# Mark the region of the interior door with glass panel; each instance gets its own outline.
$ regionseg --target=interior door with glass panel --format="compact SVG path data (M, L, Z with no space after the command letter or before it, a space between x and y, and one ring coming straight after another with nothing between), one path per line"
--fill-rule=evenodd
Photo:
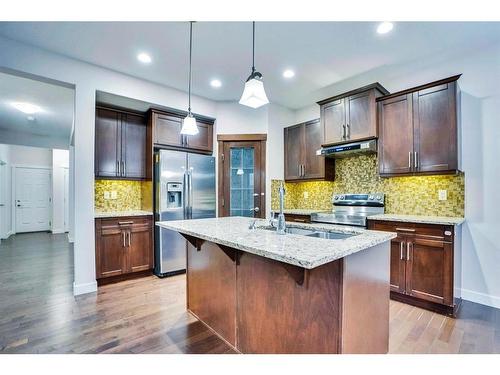
M261 182L265 179L265 175L264 162L262 154L262 145L260 141L236 141L232 142L224 142L223 156L223 200L221 216L265 217L265 197Z

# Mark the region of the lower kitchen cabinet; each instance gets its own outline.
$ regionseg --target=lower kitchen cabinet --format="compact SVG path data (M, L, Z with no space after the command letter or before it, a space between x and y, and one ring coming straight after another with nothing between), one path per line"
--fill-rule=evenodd
M100 280L113 277L121 277L134 274L141 271L150 271L153 267L153 226L152 217L146 216L133 217L105 218L95 220L96 250L96 279Z
M460 243L454 226L428 224L392 222L369 220L367 229L396 232L398 236L391 241L390 287L392 299L400 301L449 315L454 316L461 300L459 295L461 274L461 254Z

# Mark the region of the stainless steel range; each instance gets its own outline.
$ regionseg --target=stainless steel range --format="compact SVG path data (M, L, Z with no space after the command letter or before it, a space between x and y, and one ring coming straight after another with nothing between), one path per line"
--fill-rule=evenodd
M333 210L330 212L321 212L311 214L311 222L317 222L335 224L340 224L365 227L368 215L384 214L384 199L385 197L383 193L372 193L370 194L345 194L333 195L332 198Z

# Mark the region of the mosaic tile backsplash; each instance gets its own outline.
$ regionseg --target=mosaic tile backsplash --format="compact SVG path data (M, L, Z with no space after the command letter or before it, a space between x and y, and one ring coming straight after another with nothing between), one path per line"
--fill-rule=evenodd
M420 176L381 178L378 174L377 155L361 155L336 160L335 182L319 181L285 183L285 209L309 209L328 210L332 209L331 200L332 194L382 192L386 194L386 213L395 214L455 216L464 217L464 174L452 175ZM281 180L272 180L272 193L271 197L273 210L279 209L279 203L278 188ZM438 190L447 190L447 201L438 201ZM305 192L309 193L307 198L303 197Z
M117 211L140 210L152 210L152 181L114 180L100 180L95 180L95 209L98 211ZM117 199L104 199L104 191L117 191Z

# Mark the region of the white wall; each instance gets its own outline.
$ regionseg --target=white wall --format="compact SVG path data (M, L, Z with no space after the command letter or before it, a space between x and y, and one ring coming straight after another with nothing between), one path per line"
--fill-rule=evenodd
M0 204L4 205L0 207L0 240L3 239L8 238L11 233L12 228L11 219L11 208L12 204L11 193L11 172L10 153L9 146L7 145L0 144Z
M500 165L498 161L498 143L500 139L500 96L485 98L481 100L468 95L462 95L463 155L465 175L465 215L467 220L463 227L462 286L462 298L500 308L500 243L498 239L498 231L500 227L499 202L496 198L498 194L500 183Z
M69 202L65 202L65 198L64 194L65 190L65 182L64 177L65 171L69 171L69 151L67 150L54 149L52 152L52 233L65 233L65 210L66 206Z
M34 166L41 167L52 168L52 150L44 148L32 147L25 146L9 145L11 164L15 166Z

